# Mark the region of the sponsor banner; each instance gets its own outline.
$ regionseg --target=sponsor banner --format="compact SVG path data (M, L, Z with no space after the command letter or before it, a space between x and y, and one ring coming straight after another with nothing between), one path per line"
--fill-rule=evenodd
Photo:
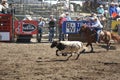
M84 21L64 21L62 27L62 31L64 34L77 33L78 33L79 30L81 26L82 25L88 22Z
M37 31L38 23L37 21L30 20L26 20L24 21L15 21L14 25L15 27L15 34L25 35L28 34L32 35L33 34L37 34L38 30Z
M116 20L112 21L111 28L112 26L112 32L116 34L119 34L120 36L120 21L114 21Z

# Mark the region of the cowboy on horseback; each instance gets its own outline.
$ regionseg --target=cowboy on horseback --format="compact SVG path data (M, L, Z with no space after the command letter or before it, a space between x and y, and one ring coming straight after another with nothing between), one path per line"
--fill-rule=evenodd
M115 41L120 42L120 36L110 32L111 31L105 31L107 30L102 31L103 26L102 25L97 17L94 17L92 20L92 23L90 20L92 19L89 19L91 18L87 19L87 22L81 26L80 30L79 31L79 35L80 33L83 37L84 35L84 42L87 42L86 47L90 46L91 48L90 52L94 52L94 50L92 44L92 43L96 43L94 42L98 43L100 39L102 41L106 44L106 50L108 51L110 48L111 43L110 40L113 39Z
M96 35L96 43L99 43L100 32L102 31L103 27L103 26L97 17L93 17L93 24L90 26L94 29L92 30L95 30L97 34Z

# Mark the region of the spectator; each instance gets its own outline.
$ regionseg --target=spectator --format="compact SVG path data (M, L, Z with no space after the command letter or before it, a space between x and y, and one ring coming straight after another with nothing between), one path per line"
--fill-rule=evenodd
M118 16L120 17L120 8L118 3L115 4L116 7Z
M43 30L44 25L45 27L45 23L42 17L39 18L38 31L38 36L40 40L41 41Z
M55 30L55 22L56 22L54 18L52 17L50 17L50 20L48 24L49 24L49 40L47 41L52 42L53 41Z
M49 21L51 21L53 19L55 22L56 20L54 17L54 15L50 15Z
M9 3L9 8L7 12L8 14L12 14L15 13L15 6L11 3L10 5Z
M99 18L100 21L103 26L104 28L107 23L107 20L105 16L103 15L102 14Z
M0 7L0 14L4 11L2 11L4 7L1 2Z
M111 2L109 9L110 17L115 20L118 16L116 6L115 8L115 3Z
M67 21L71 21L72 20L68 12L66 12L65 19L66 17Z
M64 21L67 21L66 17L65 19L65 14L64 14L60 15L60 17L58 23L59 36L59 41L63 40L64 42L64 34L62 32L62 27L63 29L62 25Z
M98 16L99 15L101 15L99 16L104 15L104 10L103 5L100 5L97 9Z
M7 13L7 9L9 8L7 1L8 0L2 0L2 4L1 2L2 6L3 4L2 13L6 14L4 13Z
M25 15L25 16L23 20L32 20L32 17L29 15Z

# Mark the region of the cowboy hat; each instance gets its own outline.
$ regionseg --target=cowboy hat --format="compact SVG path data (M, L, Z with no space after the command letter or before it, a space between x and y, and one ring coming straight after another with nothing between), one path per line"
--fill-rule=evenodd
M103 5L100 5L100 7L103 7Z

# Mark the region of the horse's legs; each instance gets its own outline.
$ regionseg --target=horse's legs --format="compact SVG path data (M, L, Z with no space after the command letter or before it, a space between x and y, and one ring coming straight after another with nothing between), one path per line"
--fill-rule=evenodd
M111 43L108 43L107 46L107 52L110 48Z
M90 44L91 48L91 51L89 52L94 52L92 44Z
M93 48L92 43L87 43L86 47L88 47L90 44L91 49L90 52L94 52Z
M111 37L106 31L105 36L104 42L107 44L107 52L110 48L111 43L110 42Z

